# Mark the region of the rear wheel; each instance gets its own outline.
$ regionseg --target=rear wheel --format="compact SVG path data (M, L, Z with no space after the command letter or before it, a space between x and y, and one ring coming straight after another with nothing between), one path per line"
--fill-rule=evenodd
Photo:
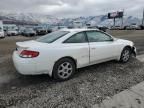
M62 59L57 62L56 63L54 66L53 72L53 76L55 80L62 81L70 79L75 72L76 68L74 61L68 58L64 58Z
M128 62L131 57L131 49L129 47L125 47L122 52L121 55L120 61L124 63Z

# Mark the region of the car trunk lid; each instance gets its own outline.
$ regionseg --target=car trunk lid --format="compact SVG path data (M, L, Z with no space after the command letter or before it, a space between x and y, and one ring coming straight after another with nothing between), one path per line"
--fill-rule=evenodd
M38 47L42 45L42 43L32 40L31 41L17 42L16 41L16 46L17 46L16 50L18 53L19 54L24 50L35 47Z

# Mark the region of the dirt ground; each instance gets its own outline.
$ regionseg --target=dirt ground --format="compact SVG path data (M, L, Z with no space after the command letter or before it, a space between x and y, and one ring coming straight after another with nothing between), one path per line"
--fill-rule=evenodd
M119 92L129 88L134 85L144 80L144 68L143 64L135 58L132 58L128 63L124 64L114 61L107 62L80 69L78 71L73 78L68 81L62 82L57 82L52 79L46 75L28 76L20 75L15 69L13 65L11 57L13 50L15 50L15 42L20 41L29 40L35 38L30 38L19 36L9 37L0 40L0 108L10 107L15 108L53 108L88 108L97 103L99 103L104 99L108 98ZM134 41L136 46L138 50L138 54L142 54L144 51L144 31L110 31L110 33L119 38L128 39Z

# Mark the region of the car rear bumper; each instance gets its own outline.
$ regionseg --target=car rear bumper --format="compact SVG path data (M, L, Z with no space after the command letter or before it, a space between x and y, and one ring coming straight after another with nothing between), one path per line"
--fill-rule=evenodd
M2 35L0 32L0 36L1 38L5 37L3 33Z
M12 59L13 57L13 62L15 67L18 72L25 75L29 75L38 74L37 70L36 69L36 65L35 61L31 58L21 58L17 52L18 51L14 51L13 55Z
M27 75L32 75L45 74L49 74L47 75L52 76L52 66L48 65L44 65L44 63L40 63L39 60L37 60L33 58L21 58L16 50L15 52L14 50L12 58L13 60L14 65L16 69L20 74ZM48 63L47 63L45 64L50 64Z
M7 33L7 35L14 36L18 34L15 33Z

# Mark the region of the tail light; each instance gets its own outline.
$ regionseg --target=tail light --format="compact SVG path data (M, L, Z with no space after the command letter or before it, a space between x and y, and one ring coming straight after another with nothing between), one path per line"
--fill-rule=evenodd
M40 53L36 51L24 50L20 53L20 57L25 58L33 58L38 56L39 54Z

